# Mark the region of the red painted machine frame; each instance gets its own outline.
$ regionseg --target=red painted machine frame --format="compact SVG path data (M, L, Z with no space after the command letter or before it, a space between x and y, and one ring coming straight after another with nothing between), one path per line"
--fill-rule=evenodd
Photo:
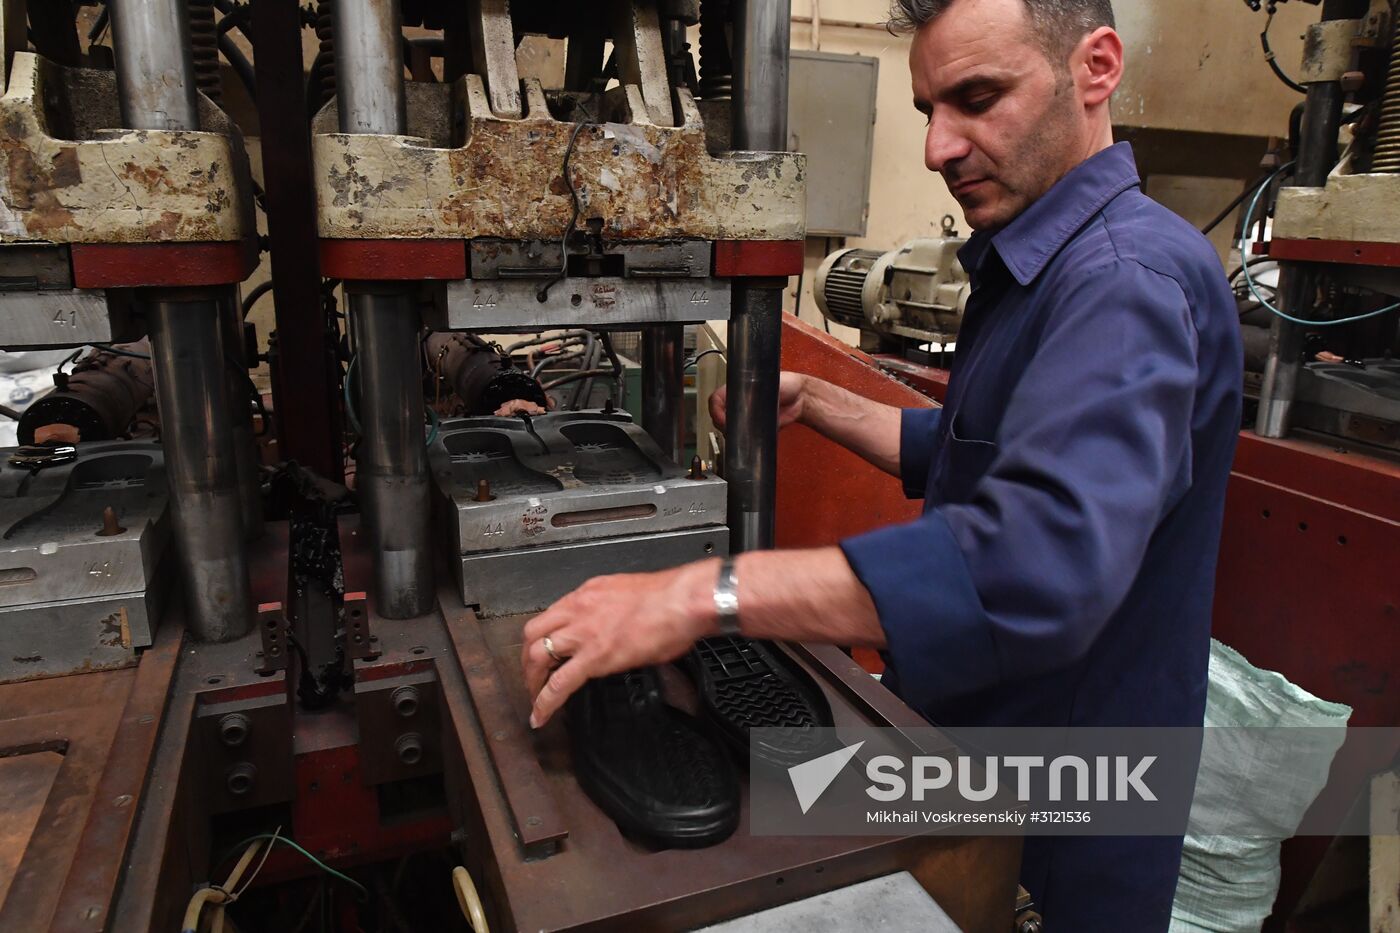
M1400 531L1400 466L1373 457L1308 441L1263 439L1246 430L1240 436L1229 488L1215 593L1213 634L1261 668L1278 671L1314 695L1353 706L1352 727L1400 725ZM794 427L780 437L776 528L779 547L828 546L848 535L918 515L919 503L906 500L899 482L805 428ZM904 407L926 407L943 398L949 373L895 358L867 356L787 314L783 334L783 368L819 376L864 396ZM1329 839L1310 837L1290 840L1283 846L1281 889L1266 931L1282 931L1325 852ZM1334 761L1333 774L1368 774L1392 766L1387 754L1369 753L1349 740ZM874 653L860 657L869 669L879 669Z

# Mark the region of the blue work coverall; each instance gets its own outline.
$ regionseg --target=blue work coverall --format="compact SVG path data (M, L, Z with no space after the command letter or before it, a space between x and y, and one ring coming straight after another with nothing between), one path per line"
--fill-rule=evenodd
M888 641L886 685L939 726L1199 726L1204 714L1212 595L1227 481L1241 417L1242 347L1234 301L1215 251L1198 231L1142 193L1131 148L1119 143L1081 163L1004 229L975 235L959 254L973 281L944 407L903 412L900 466L907 495L925 500L922 518L842 541L848 561L873 598ZM1021 880L1042 909L1049 933L1166 929L1180 858L1180 837L1052 838L1026 840Z

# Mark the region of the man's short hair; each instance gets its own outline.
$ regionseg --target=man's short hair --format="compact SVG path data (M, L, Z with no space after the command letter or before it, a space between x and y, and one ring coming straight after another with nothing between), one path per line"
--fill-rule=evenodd
M1110 0L1022 0L1029 12L1034 33L1054 66L1059 66L1085 35L1103 26L1115 27L1115 19ZM893 0L888 27L895 33L911 32L942 15L957 0Z

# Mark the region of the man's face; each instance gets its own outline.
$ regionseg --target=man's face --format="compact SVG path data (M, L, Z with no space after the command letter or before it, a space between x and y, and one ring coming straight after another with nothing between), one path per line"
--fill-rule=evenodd
M917 30L909 53L915 106L930 119L925 144L926 166L942 175L974 230L997 230L1009 223L1086 156L1087 120L1074 83L1063 62L1053 67L1035 36L1024 0L956 0L943 15Z

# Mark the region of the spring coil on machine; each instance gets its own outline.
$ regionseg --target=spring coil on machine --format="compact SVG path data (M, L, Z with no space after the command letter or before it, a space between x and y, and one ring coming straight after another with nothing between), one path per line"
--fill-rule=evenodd
M221 102L221 83L215 17L214 0L186 0L189 20L195 77L198 90L217 104Z
M316 7L316 20L315 31L319 41L319 49L317 57L320 63L320 83L318 104L324 104L336 95L336 80L335 53L333 31L333 0L318 0Z
M702 0L699 22L700 74L696 95L702 99L723 99L732 97L733 75L733 62L726 29L730 19L731 0Z
M1392 14L1395 20L1392 36L1391 51L1386 84L1382 100L1371 171L1377 173L1400 173L1400 15Z

